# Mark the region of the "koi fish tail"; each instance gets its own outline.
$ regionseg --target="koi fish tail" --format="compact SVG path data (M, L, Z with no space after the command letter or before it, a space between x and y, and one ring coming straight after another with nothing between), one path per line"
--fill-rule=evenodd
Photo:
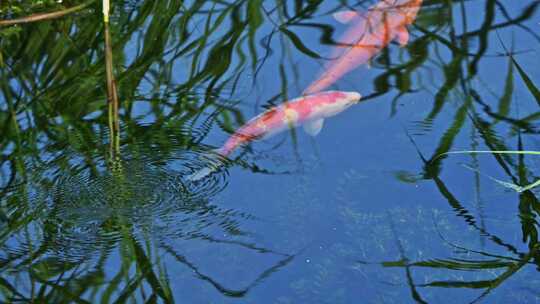
M226 164L223 152L219 149L213 150L209 153L204 154L201 159L204 163L203 167L195 171L187 176L184 180L191 182L196 182L210 176L215 173L219 172Z

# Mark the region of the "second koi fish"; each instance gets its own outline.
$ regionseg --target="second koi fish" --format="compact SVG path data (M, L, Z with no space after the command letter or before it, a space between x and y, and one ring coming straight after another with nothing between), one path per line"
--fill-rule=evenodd
M304 94L312 94L325 89L330 86L343 76L360 65L366 63L377 54L393 40L397 40L401 46L405 46L408 42L410 36L406 27L414 22L422 4L422 0L381 0L379 3L369 9L367 13L361 14L354 11L343 11L335 13L334 16L337 20L343 23L352 23L351 28L338 41L347 47L339 46L332 52L331 57L335 58L318 79L313 82L304 92Z

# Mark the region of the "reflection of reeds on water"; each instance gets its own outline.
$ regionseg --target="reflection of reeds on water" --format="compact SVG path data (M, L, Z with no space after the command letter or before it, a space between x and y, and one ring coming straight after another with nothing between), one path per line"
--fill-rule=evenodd
M129 26L117 26L115 59L127 64L116 84L108 16L109 1L103 1L104 20L82 15L40 25L0 29L0 48L5 65L0 72L0 94L8 108L0 108L2 128L2 184L16 188L31 175L39 175L40 191L33 191L31 186L16 192L5 191L0 209L2 236L8 237L1 250L3 266L1 302L36 302L54 299L84 302L89 294L104 294L96 302L122 301L149 290L142 286L152 286L153 298L171 299L166 274L157 258L165 254L186 265L197 277L230 297L247 293L223 288L207 269L199 269L172 241L182 239L189 245L198 246L193 240L215 244L219 233L238 230L234 212L199 202L222 189L226 183L226 172L200 184L182 187L182 176L191 172L197 167L207 134L217 125L231 132L243 122L242 109L229 101L225 104L219 98L226 95L237 97L237 84L241 86L250 70L256 83L262 82L256 72L273 71L281 78L282 89L276 100L295 93L291 90L300 72L295 69L298 56L321 58L304 35L320 38L329 46L335 29L325 22L317 23L321 2L287 1L264 2L266 8L256 4L262 1L119 1L118 20L129 20ZM455 218L464 223L508 258L457 261L441 252L431 260L414 257L404 241L392 243L399 251L398 261L393 261L381 252L383 273L392 274L396 266L403 269L402 275L410 284L412 297L419 302L431 292L437 293L444 288L493 291L519 270L530 269L526 261L540 265L537 241L538 201L527 179L535 170L506 154L492 154L513 184L523 187L519 197L519 215L522 237L529 249L520 252L514 243L481 224L483 215L467 209L469 205L455 193L440 173L447 160L436 156L456 148L460 133L470 125L485 144L477 149L501 151L514 150L495 132L507 126L512 135L536 131L532 126L540 119L540 113L528 113L522 118L511 118L513 81L521 81L538 101L529 73L533 68L522 65L521 58L509 58L508 83L498 106L488 111L481 90L478 98L473 94L485 72L481 68L490 46L489 33L524 28L540 5L538 1L526 2L522 11L506 18L494 18L505 5L505 1L485 0L486 13L479 28L469 29L463 13L464 26L454 22L455 7L470 5L468 1L428 1L423 8L408 46L399 50L407 59L396 61L392 47L375 59L371 74L376 75L372 98L398 91L392 113L399 113L398 103L433 82L436 92L430 112L419 126L423 136L437 130L446 129L438 144L430 154L419 154L420 164L425 166L424 178L431 180ZM175 168L185 165L179 174L158 175L163 167L136 167L133 162L124 161L123 180L106 171L103 159L95 160L105 130L109 129L111 158L119 152L120 124L118 86L122 88L121 98L125 109L135 101L147 102L155 121L150 125L140 124L145 117L130 117L128 110L121 120L131 128L122 130L125 137L140 140L160 160ZM482 275L499 270L497 279L444 281L445 277L424 282L409 280L409 275L418 276L424 269L449 275L460 271ZM105 33L108 114L101 116L103 79L103 59L96 57L102 25ZM451 126L441 126L439 117L452 110L448 101L452 95L467 96L467 104L456 111ZM51 157L61 156L47 175L27 168L29 162L41 159L46 152ZM157 227L152 219L163 221L158 233L169 238L158 250L139 231ZM374 235L385 227L376 224L368 226L347 225L352 232L345 246L372 230ZM103 264L117 247L122 257L121 270L112 272ZM65 261L66 253L97 258L101 263L94 268L91 259L81 259L77 269ZM220 244L230 244L262 253L240 237L226 237ZM29 289L22 288L14 276L30 274L45 283L33 282ZM412 244L418 248L418 231L425 223L410 226ZM124 60L122 50L136 43L138 48L131 60ZM179 60L186 60L190 71L170 73ZM67 146L78 151L78 156L63 160ZM151 79L146 83L155 94L140 91L142 79ZM403 238L403 227L397 219L396 239ZM274 31L265 33L271 19L279 21ZM54 192L54 196L44 204L31 204ZM282 50L278 69L268 65L281 54L275 50ZM298 216L298 224L310 231L313 227ZM354 217L358 206L350 206L349 223ZM200 87L208 93L203 98L193 92ZM427 71L443 78L432 77L421 80ZM189 125L193 128L184 134L178 130ZM21 53L21 41L31 42ZM213 231L202 231L206 227L224 227ZM23 116L36 123L28 127ZM191 154L171 155L189 149ZM332 270L343 266L341 258ZM90 113L97 114L88 119L80 119ZM259 170L258 163L249 168L253 171ZM29 235L24 244L15 243ZM310 290L324 289L323 283ZM62 258L54 262L55 252ZM124 158L131 156L126 147ZM106 271L112 280L102 277ZM484 204L488 215L491 206ZM329 282L323 275L320 282Z
M14 221L22 221L35 230L30 240L24 241L19 240L24 231L17 231L18 224L11 230L6 243L0 245L0 258L12 264L27 263L44 277L54 277L56 268L66 273L76 272L96 274L89 269L95 268L100 273L107 271L106 275L121 274L104 287L102 283L88 284L80 290L108 288L108 298L121 300L125 296L133 297L137 290L147 290L144 284L149 284L151 290L166 302L173 302L167 274L161 259L175 259L174 266L184 265L196 273L197 277L228 297L242 296L259 284L272 273L284 267L295 257L260 245L246 237L226 238L229 234L248 235L242 229L242 222L251 219L250 215L230 209L224 209L212 204L209 199L224 186L219 184L198 188L199 193L188 192L179 183L195 161L203 165L202 155L181 150L174 157L166 158L142 143L133 150L126 149L123 154L122 179L107 169L107 158L96 152L93 162L100 164L96 172L85 167L83 162L76 153L72 154L67 151L61 159L54 159L30 170L37 178L25 186L33 195L28 196L29 207L24 209L30 215ZM245 254L254 254L276 260L274 264L260 270L260 274L245 286L236 288L232 282L221 282L222 278L190 258L189 243L198 243L202 246L223 251L235 250ZM76 283L81 277L73 274L73 280L58 282L58 288ZM106 270L103 265L105 261L119 265L114 271ZM122 286L137 281L132 291L123 291ZM12 300L19 300L19 295L8 297ZM50 173L51 180L41 180ZM72 163L67 169L61 166L66 163ZM122 258L116 261L116 250ZM138 269L136 273L129 272L131 268ZM219 177L215 183L225 180ZM42 286L37 282L36 289Z
M527 121L527 118L519 120L506 117L508 115L513 89L513 71L512 67L516 68L526 87L534 98L536 102L540 105L540 91L524 70L515 59L512 53L506 46L502 40L498 32L496 32L498 40L505 52L505 55L509 57L510 61L508 73L504 93L499 106L499 114L493 113L489 107L485 103L480 100L479 101L484 107L487 114L495 119L494 125L499 121L504 121L518 126L528 132L535 132L530 127ZM474 154L511 155L517 155L521 156L528 155L540 155L540 151L526 150L499 150L495 149L487 150L475 150L450 151L435 155L429 162L433 162L453 154ZM533 189L540 185L540 180L530 183L526 180L524 185L522 182L521 185L514 180L513 182L505 182L487 175L486 176L501 186L514 190L519 193ZM467 168L478 173L483 174L477 169L465 166ZM479 95L475 94L475 99L480 99Z

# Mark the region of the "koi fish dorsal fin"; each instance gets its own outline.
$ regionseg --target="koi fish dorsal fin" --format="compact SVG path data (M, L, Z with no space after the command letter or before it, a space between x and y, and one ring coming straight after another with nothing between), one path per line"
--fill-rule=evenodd
M406 27L404 26L396 29L396 39L400 45L402 47L406 46L409 40L409 33Z
M354 19L360 16L356 11L349 10L351 11L341 11L333 13L333 17L339 22L345 24L350 22Z
M319 134L324 124L324 119L320 118L322 119L318 119L307 122L303 125L303 127L306 132L307 133L312 136L315 136Z

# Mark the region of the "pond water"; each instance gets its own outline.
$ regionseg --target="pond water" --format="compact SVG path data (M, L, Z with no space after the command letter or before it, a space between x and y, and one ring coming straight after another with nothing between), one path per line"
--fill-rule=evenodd
M297 97L336 60L330 56L349 25L335 21L333 13L350 9L364 14L379 1L269 1L253 0L220 1L113 1L109 26L105 32L98 1L43 1L32 6L15 8L0 3L0 19L11 19L84 5L74 12L55 19L0 27L0 192L0 296L1 302L70 303L540 303L539 190L535 186L539 157L533 154L486 153L490 151L540 151L537 135L540 130L540 2L535 0L425 0L414 22L407 26L410 36L407 45L391 42L366 64L359 65L327 88L362 93L362 101L326 121L320 133L313 137L294 127L273 137L250 142L225 157L214 152L241 126L259 113ZM209 172L196 180L188 177L207 168ZM116 88L118 111L110 97ZM108 63L115 81L106 74Z

